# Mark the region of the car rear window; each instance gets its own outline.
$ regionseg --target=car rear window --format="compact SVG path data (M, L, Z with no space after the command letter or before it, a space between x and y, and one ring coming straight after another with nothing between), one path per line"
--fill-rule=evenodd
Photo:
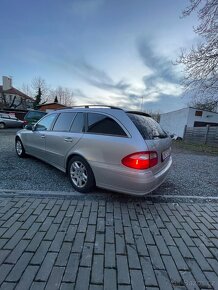
M120 136L126 136L126 134L124 131L116 121L109 117L105 115L97 113L88 113L88 125L87 132L90 133L107 135Z
M35 111L31 111L27 113L25 117L25 119L40 119L45 115L47 114L44 112Z
M145 116L143 115L139 115L131 113L126 113L135 125L141 134L144 139L164 138L166 138L168 135L166 133L156 121L150 117Z

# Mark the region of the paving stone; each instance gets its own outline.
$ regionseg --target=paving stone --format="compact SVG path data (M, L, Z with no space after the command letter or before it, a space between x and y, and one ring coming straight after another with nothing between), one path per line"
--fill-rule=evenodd
M162 236L158 235L155 235L154 238L159 251L161 255L169 255L169 251L164 240Z
M94 246L94 250L95 254L104 254L104 238L105 238L104 234L100 233L96 233L96 237Z
M148 286L158 286L155 274L152 265L150 257L141 257L140 262L141 260L142 272L144 277L145 285Z
M131 280L132 290L144 290L145 288L145 286L143 278L142 272L138 270L130 270L130 274Z
M116 253L119 254L125 254L127 253L125 239L124 240L124 235L120 234L116 234L115 238L116 248Z
M62 246L59 253L58 252L58 256L55 264L58 266L66 266L70 255L72 244L67 242L64 242L62 245Z
M93 247L94 247L93 243L84 243L82 253L80 264L80 266L89 267L91 267L92 261L93 251Z
M10 250L0 250L0 265L3 264L3 263L9 254L10 252Z
M135 241L137 249L139 256L148 256L148 253L146 245L142 236L136 236L135 239Z
M150 228L142 228L142 232L146 245L155 245L155 242L151 233L149 229Z
M47 281L51 272L53 266L55 262L57 255L57 253L52 253L48 252L40 268L36 277L36 281Z
M85 234L83 233L77 233L75 237L75 238L72 248L72 252L75 252L80 253L83 247L84 240L85 238Z
M128 261L130 269L140 269L141 267L138 255L136 249L137 248L133 245L127 245L127 253Z
M115 246L114 244L110 244L106 243L105 246L105 267L108 268L115 268L116 264L115 259Z
M64 240L64 241L71 242L74 240L76 234L77 228L77 226L73 225L69 225L69 226L66 233Z
M181 238L175 238L174 240L181 253L183 257L187 258L191 258L193 257L190 251L186 245L183 239Z
M73 283L61 283L60 288L60 290L74 290L75 284Z
M117 256L117 267L118 279L118 283L121 284L130 284L130 281L129 270L127 258L126 256L118 255Z
M77 273L79 265L80 255L75 253L72 253L69 258L63 279L64 282L75 282L76 280Z
M99 284L103 283L104 266L104 256L102 255L94 255L93 260L92 270L91 281L94 284Z
M152 264L154 269L165 269L165 268L160 255L157 247L156 246L148 245L148 251L151 258Z
M48 230L44 238L46 240L53 241L58 230L59 225L57 224L51 224L51 225Z
M64 232L57 232L57 233L53 241L52 242L51 247L50 245L49 251L55 252L59 252L63 242L65 234Z
M105 268L104 273L104 290L116 290L117 288L117 283L116 270L114 269L109 269Z
M98 218L97 221L97 227L96 231L99 233L104 233L105 231L105 222L104 218Z
M115 241L114 228L111 226L106 226L105 241L107 243L115 243Z
M89 286L89 281L91 269L89 268L85 268L79 267L79 269L76 282L75 286L75 290L88 290Z
M13 266L14 265L6 264L1 264L0 267L0 286L2 282L5 281L5 277L6 278L8 274L11 270Z
M60 288L60 286L62 279L64 271L64 267L55 267L57 266L53 267L51 274L46 285L46 286L45 290L59 290Z

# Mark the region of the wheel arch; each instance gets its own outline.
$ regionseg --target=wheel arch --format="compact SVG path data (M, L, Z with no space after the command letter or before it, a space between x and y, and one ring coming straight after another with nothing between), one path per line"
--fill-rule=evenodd
M77 156L81 157L82 158L87 162L91 169L93 173L95 180L96 180L94 172L92 168L92 167L88 161L82 154L76 152L72 153L67 157L65 169L67 175L68 173L68 166L70 161L72 157Z

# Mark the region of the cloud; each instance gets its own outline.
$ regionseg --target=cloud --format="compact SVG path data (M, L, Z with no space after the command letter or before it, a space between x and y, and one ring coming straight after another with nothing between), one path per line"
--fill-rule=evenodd
M130 83L129 83L124 80L120 80L116 82L104 71L97 68L91 65L84 61L77 61L76 63L75 61L74 69L80 77L84 79L88 83L93 86L106 91L113 92L120 94L124 94L124 96L131 87Z

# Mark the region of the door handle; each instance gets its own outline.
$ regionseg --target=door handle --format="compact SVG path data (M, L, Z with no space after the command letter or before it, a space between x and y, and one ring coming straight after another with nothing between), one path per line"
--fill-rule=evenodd
M64 138L64 141L67 142L72 142L74 140L72 138L68 137L69 138Z
M41 138L45 138L45 135L41 135Z

